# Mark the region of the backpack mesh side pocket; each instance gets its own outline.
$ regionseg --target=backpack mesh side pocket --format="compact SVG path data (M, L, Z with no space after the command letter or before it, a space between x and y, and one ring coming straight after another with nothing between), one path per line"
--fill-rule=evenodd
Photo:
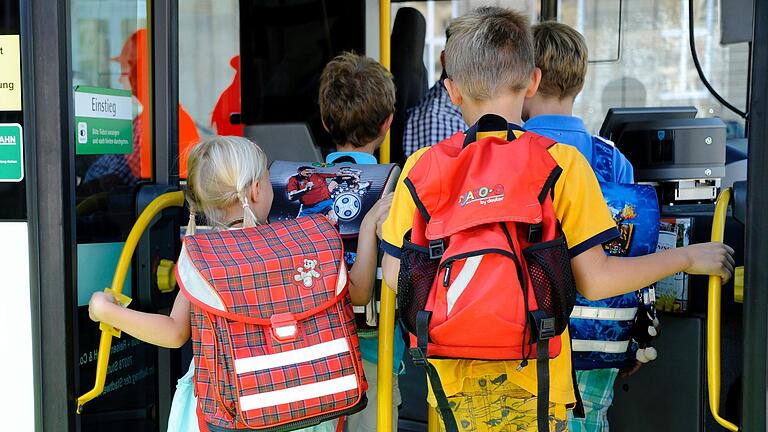
M414 244L409 241L411 235L407 234L401 252L398 280L398 309L404 325L411 334L416 334L416 317L418 312L424 310L434 280L438 271L439 259L431 259L427 248Z
M536 244L523 250L538 307L545 312L547 316L555 319L556 334L561 334L567 326L576 299L576 286L572 271L569 252L564 237Z

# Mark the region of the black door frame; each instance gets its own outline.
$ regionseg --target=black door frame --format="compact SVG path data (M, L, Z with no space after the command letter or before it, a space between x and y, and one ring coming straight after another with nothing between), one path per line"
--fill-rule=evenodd
M78 377L71 335L76 334L77 323L72 312L76 307L75 277L74 208L70 203L74 198L74 158L71 123L72 103L69 90L71 86L68 12L70 5L69 0L62 0L55 2L33 1L21 1L23 82L26 154L28 215L30 226L30 264L34 329L33 333L36 358L36 430L76 430L74 383Z
M768 427L766 416L767 404L766 392L768 381L766 377L768 366L768 321L765 314L768 307L768 269L765 265L768 260L768 243L764 240L768 229L768 190L765 186L768 166L768 82L764 76L768 68L768 1L756 0L754 4L751 82L749 106L748 110L750 118L748 131L749 143L748 155L747 228L745 263L746 276L744 297L743 334L744 341L742 390L742 420L741 429L747 431L765 431Z

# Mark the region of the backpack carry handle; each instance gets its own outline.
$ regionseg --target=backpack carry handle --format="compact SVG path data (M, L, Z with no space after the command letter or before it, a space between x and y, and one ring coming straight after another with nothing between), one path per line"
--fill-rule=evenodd
M133 255L140 239L155 217L165 209L172 207L184 207L184 195L182 191L164 193L154 199L144 210L138 218L131 230L121 253L112 283L111 292L115 297L124 301L129 301L126 296L122 295L122 291L126 276L131 264ZM83 405L102 394L106 379L112 336L120 337L120 332L108 324L100 323L101 335L99 345L95 383L92 389L77 399L77 414L81 413Z
M525 130L516 125L510 124L507 120L500 116L493 114L487 114L482 116L474 126L467 130L463 146L463 148L476 141L477 141L477 133L502 131L507 130L507 141L511 141L515 139L515 131L523 131Z

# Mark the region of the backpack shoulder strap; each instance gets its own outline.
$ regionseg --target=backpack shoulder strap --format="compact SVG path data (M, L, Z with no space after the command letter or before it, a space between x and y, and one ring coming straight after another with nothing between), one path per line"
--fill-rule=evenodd
M532 144L544 149L547 150L554 146L554 145L559 144L555 140L533 132L528 132L526 131L519 139L525 136L530 138Z

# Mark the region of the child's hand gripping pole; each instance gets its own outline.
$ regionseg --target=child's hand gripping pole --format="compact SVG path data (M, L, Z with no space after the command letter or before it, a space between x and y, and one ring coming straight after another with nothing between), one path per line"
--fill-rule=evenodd
M719 413L721 376L720 371L720 337L721 297L722 279L718 276L709 276L707 323L707 366L709 403L712 416L720 425L729 430L735 432L739 430L738 426L721 417ZM723 242L724 236L725 224L729 202L731 197L731 189L724 189L720 194L717 200L712 226L711 242Z
M141 237L154 218L166 208L175 207L184 207L184 194L180 191L163 194L154 199L141 214L132 228L121 253L112 283L111 289L107 289L118 301L121 305L126 306L130 299L121 293L132 259L133 254ZM77 399L77 412L79 415L84 404L100 395L103 391L106 379L112 336L120 337L120 331L105 323L100 323L101 334L98 353L96 376L94 387L88 392Z

